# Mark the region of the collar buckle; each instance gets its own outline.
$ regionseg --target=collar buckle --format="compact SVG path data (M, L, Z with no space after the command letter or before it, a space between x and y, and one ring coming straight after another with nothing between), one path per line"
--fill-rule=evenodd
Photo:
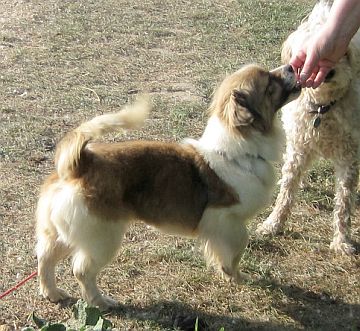
M315 109L317 110L312 110L308 112L311 114L315 114L317 115L314 120L313 122L313 126L314 128L318 128L321 123L321 119L322 115L327 113L336 102L336 100L332 101L329 104L325 105L313 105L318 108Z

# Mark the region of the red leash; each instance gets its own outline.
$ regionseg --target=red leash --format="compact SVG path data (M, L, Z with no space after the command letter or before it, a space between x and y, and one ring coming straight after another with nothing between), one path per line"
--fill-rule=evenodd
M20 282L13 287L1 294L0 295L0 299L4 298L6 296L16 290L21 286L25 284L28 281L36 276L37 276L37 271L34 272Z

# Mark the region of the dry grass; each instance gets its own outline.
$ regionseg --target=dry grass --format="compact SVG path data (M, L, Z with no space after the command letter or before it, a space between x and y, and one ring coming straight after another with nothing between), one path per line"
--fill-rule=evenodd
M1 263L0 292L4 291L35 270L33 214L39 187L45 175L51 171L54 146L61 135L85 119L104 112L112 111L142 91L149 91L156 107L145 130L124 137L170 140L179 140L187 136L199 137L205 123L204 112L212 90L225 73L235 70L243 63L256 62L272 67L278 66L280 44L312 6L313 1L249 1L169 1L103 0L73 1L8 0L1 3L0 28L0 168L0 259ZM259 276L259 281L238 286L221 279L205 265L193 241L163 235L140 224L134 225L126 236L123 248L116 261L103 272L99 281L103 290L119 299L123 307L109 316L119 330L191 330L199 316L201 329L217 330L223 326L226 330L359 330L360 323L359 257L336 257L327 249L332 235L331 220L333 189L332 169L330 164L322 161L309 174L309 185L299 193L299 202L294 210L288 231L282 236L272 239L253 238L241 265L244 270ZM39 316L54 321L65 321L71 314L71 308L52 304L38 297L37 281L33 280L0 301L0 323L20 327L27 324L27 317L34 309ZM76 297L79 293L67 260L59 269L59 282ZM353 238L360 243L359 207L357 207L353 227ZM252 223L251 230L268 214L269 210ZM117 141L124 136L109 137Z

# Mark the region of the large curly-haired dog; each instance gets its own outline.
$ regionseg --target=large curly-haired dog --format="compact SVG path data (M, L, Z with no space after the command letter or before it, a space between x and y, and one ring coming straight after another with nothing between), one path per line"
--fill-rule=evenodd
M215 93L210 108L210 119L200 140L188 140L180 144L145 141L129 141L112 144L90 142L95 138L112 131L139 127L145 120L149 107L142 102L129 106L118 113L99 116L81 125L62 139L57 147L56 156L56 170L44 183L37 207L37 246L38 270L41 294L55 302L67 297L66 293L55 285L55 268L58 262L70 254L73 258L73 272L81 287L83 298L92 305L107 309L115 305L115 301L101 294L96 284L96 278L101 269L114 257L120 246L124 233L131 222L139 219L165 232L199 238L203 244L207 257L215 262L223 273L238 281L242 278L237 266L249 239L245 223L269 202L274 186L274 170L271 162L279 158L282 142L282 130L275 124L276 110L299 95L296 78L290 66L284 66L269 72L255 65L248 65L224 79Z
M260 224L257 231L262 234L273 234L281 232L288 217L295 198L295 193L301 177L314 159L320 157L332 160L335 167L336 186L335 203L333 214L334 220L334 236L330 246L334 251L349 254L354 253L354 247L350 241L350 221L359 175L360 116L360 81L359 77L360 63L360 31L353 38L345 55L317 89L303 89L300 97L283 108L282 115L283 124L286 132L287 144L282 171L280 190L273 211L264 223ZM292 54L308 39L319 30L327 19L331 6L331 1L319 1L306 20L288 38L283 45L282 60L288 63Z

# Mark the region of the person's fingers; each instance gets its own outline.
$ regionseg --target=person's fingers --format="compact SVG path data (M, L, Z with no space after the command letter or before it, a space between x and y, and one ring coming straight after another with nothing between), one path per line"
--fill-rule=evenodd
M293 56L290 60L289 63L292 67L293 68L295 73L297 72L299 68L301 69L305 61L306 57L306 55L304 51L300 50L299 52L294 55Z
M300 73L304 63L306 56L305 52L303 51L299 51L297 54L293 55L294 56L290 59L289 64L291 65L296 77L296 79L299 83L300 81Z
M307 73L301 72L300 77L300 82L302 87L304 88L304 87L308 88L313 86L313 83L317 75L318 71L318 67L315 67L314 71L313 72L309 74ZM304 77L307 77L305 81L304 78Z
M317 74L318 70L318 68L316 68L316 66L319 60L319 57L317 53L309 50L308 54L306 57L300 76L300 82L303 84L308 81L313 74Z
M315 78L317 74L317 68L310 76L306 81L304 84L307 88L309 88L313 86L313 83Z
M326 67L322 66L323 67L320 67L318 72L315 78L314 79L313 83L312 88L317 88L325 79L327 75L330 71L331 69L330 67Z
M296 53L294 53L290 60L290 64L297 65L301 65L305 62L306 56L306 54L304 50L300 50Z
M309 78L310 75L306 72L305 72L302 70L299 76L299 81L302 87L308 87L309 84L312 84L312 80L310 83Z

